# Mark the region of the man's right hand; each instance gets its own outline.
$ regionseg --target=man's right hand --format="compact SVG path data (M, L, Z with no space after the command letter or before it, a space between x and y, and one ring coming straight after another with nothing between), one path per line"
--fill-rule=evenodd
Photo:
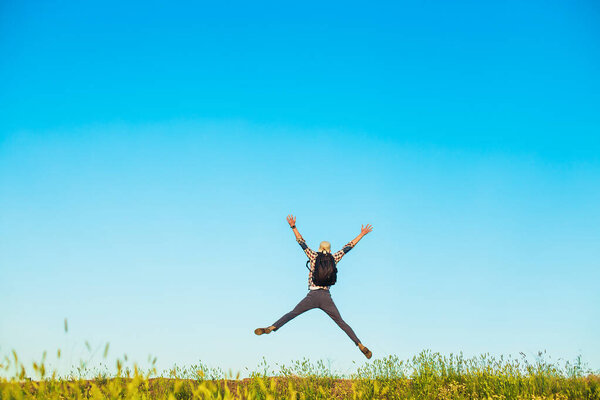
M287 216L287 220L291 228L292 227L294 226L297 218L290 214L290 215Z

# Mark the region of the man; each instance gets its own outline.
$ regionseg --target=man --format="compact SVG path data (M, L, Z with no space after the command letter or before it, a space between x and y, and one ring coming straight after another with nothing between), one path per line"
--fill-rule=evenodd
M319 254L309 248L295 226L296 218L292 215L288 215L287 220L295 235L296 239L308 257L310 264L309 276L308 281L309 287L309 291L306 297L298 303L294 309L286 314L272 325L266 328L258 328L254 331L256 335L268 334L278 329L286 323L297 316L313 308L319 308L329 315L336 323L350 338L359 348L364 355L369 359L372 357L372 352L360 342L353 330L342 318L330 295L330 286L317 286L313 281L313 274L315 269L316 259ZM364 228L361 224L361 233L354 239L347 244L340 250L332 255L336 265L346 253L352 249L365 235L372 231L372 226L368 224ZM320 245L319 250L322 256L330 252L330 242L323 241Z

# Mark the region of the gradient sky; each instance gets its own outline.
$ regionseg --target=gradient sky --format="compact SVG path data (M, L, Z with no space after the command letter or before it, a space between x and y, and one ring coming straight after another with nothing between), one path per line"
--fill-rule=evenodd
M328 239L335 251L359 233L361 224L371 223L375 228L340 263L338 283L331 291L342 315L377 358L392 354L407 359L425 348L444 353L533 355L544 349L553 360L574 358L580 353L593 369L600 369L600 245L600 7L594 1L403 2L389 3L306 2L286 6L279 2L203 4L195 2L149 2L1 1L0 14L0 354L14 349L26 360L39 359L43 350L63 349L62 370L82 358L103 363L101 355L87 356L85 339L96 349L110 341L109 365L124 353L143 364L150 353L158 358L158 369L198 362L239 372L256 367L264 356L271 365L305 357L327 360L335 370L348 373L364 362L364 357L325 313L311 310L270 336L256 337L252 329L273 323L307 293L305 258L284 218L289 213L297 214L297 226L311 248ZM63 332L64 317L70 322L68 335Z

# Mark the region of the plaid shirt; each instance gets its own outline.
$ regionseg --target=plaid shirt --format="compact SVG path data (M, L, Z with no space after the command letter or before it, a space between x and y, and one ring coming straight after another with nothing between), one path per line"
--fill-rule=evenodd
M313 270L314 272L316 258L318 253L309 248L306 244L304 239L301 236L297 241L304 251L308 257L310 261L310 268L308 280L308 286L309 290L325 289L328 290L331 286L317 286L313 284L312 280ZM340 261L342 257L354 247L351 241L340 250L333 254L334 259L336 264Z

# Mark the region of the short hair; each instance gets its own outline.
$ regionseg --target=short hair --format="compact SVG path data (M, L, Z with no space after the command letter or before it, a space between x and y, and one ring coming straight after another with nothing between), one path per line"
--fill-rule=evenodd
M319 250L317 251L321 252L324 252L331 253L331 244L327 241L322 241L320 244Z

